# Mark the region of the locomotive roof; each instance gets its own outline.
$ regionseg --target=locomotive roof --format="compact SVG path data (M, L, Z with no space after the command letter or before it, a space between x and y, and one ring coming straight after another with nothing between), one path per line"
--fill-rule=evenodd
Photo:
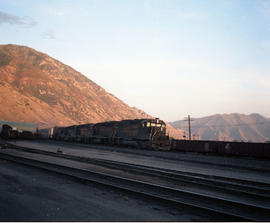
M84 126L101 126L99 125L106 126L110 126L119 125L134 124L139 124L145 122L156 122L158 120L158 122L165 125L165 122L159 119L127 119L128 120L115 121L111 121L96 123L91 123L76 125L61 127L57 127L60 128L71 128L79 126L81 127Z
M157 119L129 119L127 120L116 121L112 121L97 123L94 125L103 125L110 126L120 124L137 124L145 122L156 122ZM164 124L165 124L164 121L160 120L159 119L159 123Z

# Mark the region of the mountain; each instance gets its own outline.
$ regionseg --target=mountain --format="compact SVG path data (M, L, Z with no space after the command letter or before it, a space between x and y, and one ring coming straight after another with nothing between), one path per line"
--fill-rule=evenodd
M191 121L191 128L192 134L199 135L200 139L205 140L214 140L237 141L244 141L261 142L270 141L270 120L258 114L253 114L247 115L234 113L232 114L218 114L206 117L194 119L194 121ZM185 130L188 138L188 125L187 121L177 121L173 122L169 122L172 126L178 129Z
M45 54L28 47L9 44L0 46L0 120L19 122L37 123L39 128L44 128L54 126L66 126L75 124L90 123L95 123L104 121L143 118L154 118L143 111L135 107L131 107L111 94L76 70ZM181 131L175 129L168 123L167 128L171 136L176 138L180 136Z
M19 122L32 122L36 123L42 128L57 125L62 126L83 123L92 123L111 120L117 120L152 117L141 110L129 106L77 71L55 59L54 59L43 53L37 51L28 47L8 44L10 45L0 45L0 120L5 120Z

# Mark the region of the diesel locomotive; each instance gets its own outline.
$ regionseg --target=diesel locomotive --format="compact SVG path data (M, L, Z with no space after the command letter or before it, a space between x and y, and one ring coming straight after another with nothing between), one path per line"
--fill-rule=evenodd
M134 146L140 148L148 148L164 150L170 150L170 143L169 138L166 134L166 125L163 121L156 118L157 119L136 119L132 120L112 121L93 124L88 124L76 125L65 127L56 127L45 130L40 131L41 135L47 134L50 139L60 140L73 142L102 144L113 145L117 145Z

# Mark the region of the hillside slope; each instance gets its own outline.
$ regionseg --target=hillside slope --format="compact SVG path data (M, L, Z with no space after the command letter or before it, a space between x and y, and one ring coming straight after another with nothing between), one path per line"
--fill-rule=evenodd
M151 117L144 112L136 108L129 106L81 74L70 67L42 53L28 47L8 44L10 45L0 45L0 119L19 122L33 122L38 124L40 128L57 125L61 126L81 123L98 122L110 120L117 120Z
M261 142L270 141L270 120L258 114L252 114L248 115L233 113L235 114L218 114L211 116L200 118L195 119L191 123L192 134L199 135L201 140L219 140L234 141L232 140L240 141L244 141ZM169 123L174 127L178 129L184 130L188 133L187 122L185 121L176 121Z

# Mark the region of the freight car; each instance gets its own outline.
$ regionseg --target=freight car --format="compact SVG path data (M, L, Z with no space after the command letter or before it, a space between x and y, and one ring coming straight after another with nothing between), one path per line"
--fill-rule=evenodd
M19 130L18 139L35 139L37 138L37 134L30 131L23 130Z
M234 142L218 141L196 140L172 140L171 147L172 150L183 152L192 152L209 154L213 154L225 156L246 156L250 157L259 158L270 159L270 143L262 143L240 142Z
M11 126L7 124L3 124L5 125L2 125L1 138L4 139L8 140L9 139L36 139L37 135L34 133L30 131L24 130L19 130L15 127L11 127Z
M5 123L2 127L1 136L2 139L14 139L18 138L18 133L17 129L14 129L10 126L6 124Z
M49 130L47 130L48 134L48 138L52 138L56 140L61 140L74 142L89 143L95 143L113 145L118 145L135 146L139 148L150 148L155 149L170 150L170 143L169 138L166 134L166 124L162 120L156 119L133 119L135 120L112 121L93 124L76 125L65 127L55 127Z

